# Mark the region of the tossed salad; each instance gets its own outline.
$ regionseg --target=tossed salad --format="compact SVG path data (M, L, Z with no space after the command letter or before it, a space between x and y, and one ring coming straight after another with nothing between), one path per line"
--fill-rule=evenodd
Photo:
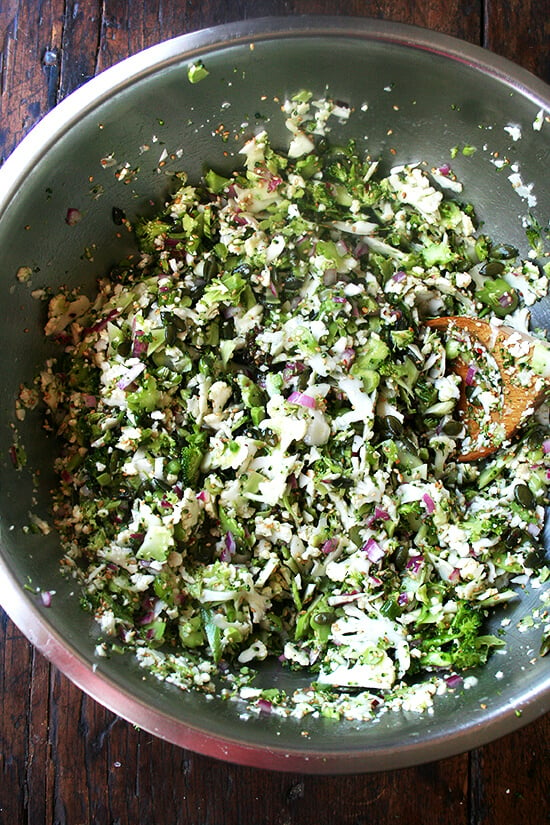
M354 144L334 146L328 138L328 118L348 119L349 108L302 92L282 106L292 136L287 152L276 151L263 131L242 148L243 167L227 178L210 169L196 186L180 174L178 188L157 216L134 223L141 257L124 262L100 282L96 300L63 292L51 299L46 334L59 341L63 352L41 374L41 391L62 446L54 516L65 550L64 567L81 582L83 604L99 623L98 653L132 649L142 665L164 680L237 699L256 711L368 718L381 707L427 708L438 690L458 685L504 641L486 632L484 620L493 609L518 597L516 585L548 575L541 538L550 472L548 409L545 405L525 423L517 437L484 462L462 463L456 460L466 433L457 409L461 381L452 369L452 359L468 349L425 325L427 319L444 315L469 315L525 329L531 303L548 292L547 273L515 250L476 231L473 207L459 202L461 187L449 167L401 166L381 175L377 162L359 155ZM270 657L310 675L311 685L292 694L254 687L255 665ZM478 355L475 373L484 374Z

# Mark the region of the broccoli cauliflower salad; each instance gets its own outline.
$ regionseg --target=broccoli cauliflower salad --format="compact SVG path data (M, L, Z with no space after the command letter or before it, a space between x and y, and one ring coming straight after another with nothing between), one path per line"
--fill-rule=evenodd
M471 359L472 405L495 407L496 370L462 335L459 341L425 325L433 317L466 315L526 330L530 306L548 291L547 270L512 247L480 233L472 206L460 202L461 185L448 165L431 170L425 162L396 167L383 174L375 160L359 154L355 144L332 145L329 125L353 116L349 107L302 92L281 106L290 134L288 150L277 151L264 130L242 146L242 167L228 177L210 169L195 186L180 172L178 187L159 214L132 224L141 252L101 279L95 299L63 291L51 298L46 333L60 348L41 373L39 389L49 426L61 441L53 519L64 546L63 568L81 584L82 602L99 623L98 654L131 649L142 666L163 680L240 702L242 711L368 719L382 710L431 708L435 693L463 687L504 639L487 632L485 618L514 598L529 580L539 586L549 575L541 539L550 473L550 438L546 403L526 419L518 433L482 462L459 461L467 433L457 405L462 387L452 359ZM309 675L309 684L293 692L255 686L256 665L268 658ZM537 366L526 361L520 371L531 374Z

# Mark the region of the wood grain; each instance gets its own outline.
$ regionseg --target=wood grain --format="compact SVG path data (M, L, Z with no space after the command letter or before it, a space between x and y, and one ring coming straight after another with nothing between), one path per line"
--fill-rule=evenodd
M31 648L5 616L0 628L0 643L6 662L4 673L12 673L10 685L2 684L4 722L0 742L0 823L75 825L95 824L140 825L300 825L362 825L403 821L405 799L407 825L439 825L447 821L462 825L469 825L468 754L411 769L360 776L320 777L278 773L227 764L187 752L136 729L84 695ZM32 674L32 692L15 688L19 685L27 687L29 669ZM338 817L335 821L335 803L339 800Z
M550 717L545 717L516 734L473 752L417 768L362 776L322 777L282 774L226 764L182 750L135 728L88 698L36 652L10 621L0 611L0 825L336 825L378 825L396 823L411 825L515 825L524 821L534 825L548 825L547 789L549 772ZM384 18L424 26L470 40L513 60L550 81L548 42L550 10L549 0L447 0L343 0L140 0L0 0L0 161L8 156L27 131L56 103L95 74L147 46L188 31L241 18L303 13L342 14Z
M519 64L550 84L550 0L525 0L518 2L511 0L486 0L486 4L482 45L498 54Z

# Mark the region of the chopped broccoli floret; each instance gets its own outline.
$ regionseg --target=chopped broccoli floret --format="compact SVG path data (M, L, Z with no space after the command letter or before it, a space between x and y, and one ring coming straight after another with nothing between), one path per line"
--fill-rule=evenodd
M437 627L434 635L423 639L421 643L422 655L421 662L428 666L453 667L459 670L474 668L485 663L492 648L502 645L501 640L494 636L481 634L484 618L480 610L475 608L469 602L459 602L458 609L448 627Z
M171 224L157 218L150 220L144 220L136 224L135 231L141 251L152 253L156 248L155 243L156 239L167 233L171 228Z
M186 442L181 451L180 462L181 467L180 472L181 480L185 486L196 488L200 477L200 468L203 458L207 437L206 432L199 430L194 433L186 434L185 441Z

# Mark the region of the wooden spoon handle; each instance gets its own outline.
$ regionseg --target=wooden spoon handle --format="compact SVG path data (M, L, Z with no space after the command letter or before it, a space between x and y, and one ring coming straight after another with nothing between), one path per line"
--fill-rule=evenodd
M454 328L466 330L472 338L480 343L494 359L501 376L502 388L502 407L490 413L490 421L502 431L506 441L510 438L524 419L542 402L545 394L544 382L539 375L534 374L526 381L519 382L515 356L512 350L523 341L527 342L531 356L535 345L534 339L510 327L504 326L495 326L481 320L463 316L450 316L433 319L427 322L428 327L444 331ZM469 365L459 358L454 362L453 369L461 378L461 394L459 402L459 408L473 445L478 442L480 435L480 426L475 407L468 400L466 390ZM486 457L499 448L500 440L495 439L458 456L458 461L467 462Z

